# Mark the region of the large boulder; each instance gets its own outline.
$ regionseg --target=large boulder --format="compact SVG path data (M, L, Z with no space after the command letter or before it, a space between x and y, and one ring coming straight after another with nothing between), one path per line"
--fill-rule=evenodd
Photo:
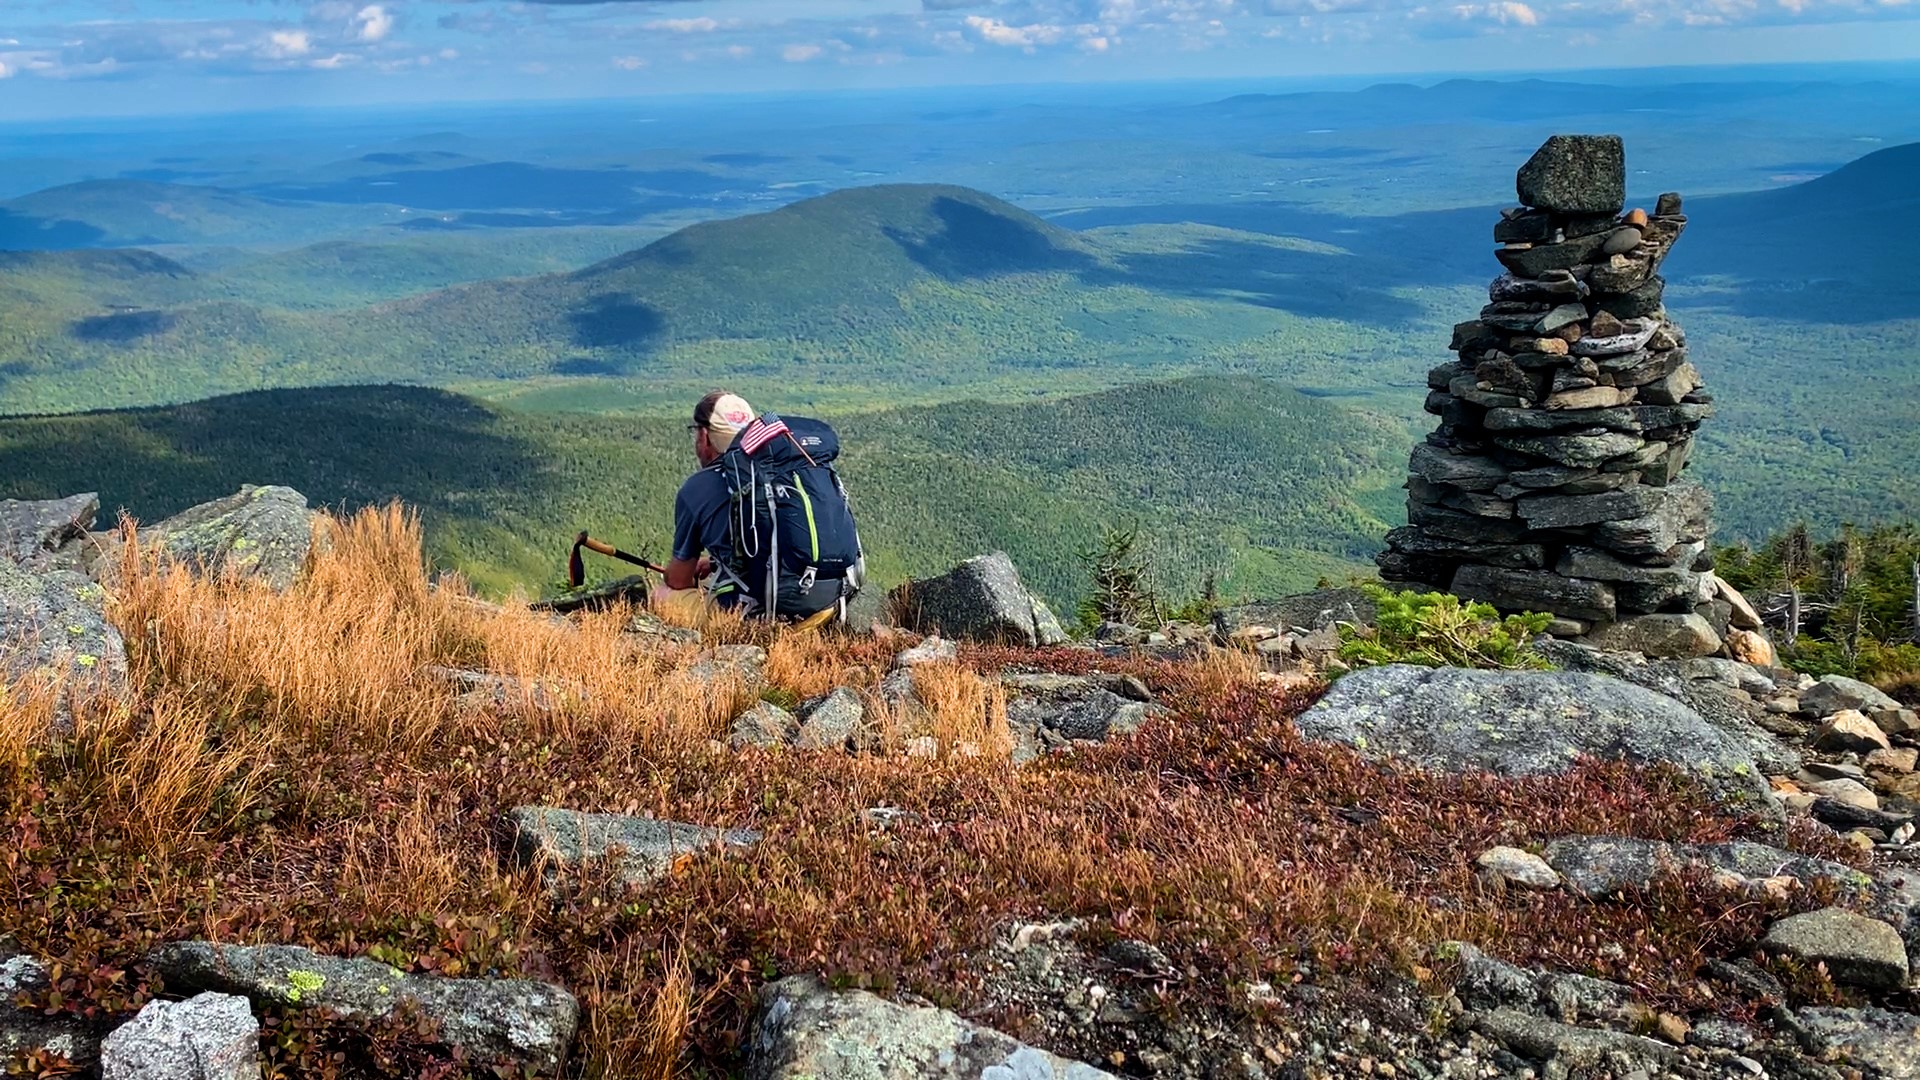
M1867 713L1901 708L1899 703L1883 692L1869 684L1842 675L1832 674L1823 677L1811 687L1799 693L1798 698L1802 711L1824 717L1848 709Z
M1111 1080L1110 1073L1030 1047L998 1031L972 1024L950 1012L932 1007L899 1005L862 991L832 991L811 977L789 977L763 987L749 1037L746 1074L749 1080L985 1080Z
M287 487L246 485L233 495L199 505L139 531L143 548L212 578L230 575L257 580L282 591L293 584L305 568L311 546L314 515L304 494Z
M1422 766L1452 772L1481 769L1507 775L1558 773L1570 768L1582 754L1643 764L1668 763L1703 776L1724 797L1758 806L1770 805L1756 765L1740 745L1681 704L1621 680L1583 673L1493 671L1389 665L1359 670L1340 679L1297 723L1306 738L1343 742L1373 754L1402 758Z
M1538 148L1516 174L1516 193L1522 205L1567 215L1618 214L1625 202L1625 152L1620 135L1554 135Z
M1766 948L1791 955L1809 963L1823 963L1836 981L1871 989L1891 991L1904 986L1910 972L1904 941L1890 924L1836 906L1784 918L1771 926L1763 943Z
M148 958L170 989L239 994L258 1004L301 1009L324 1009L346 1020L380 1021L405 1008L430 1023L441 1044L459 1051L476 1064L544 1074L557 1073L565 1063L579 1020L578 1002L562 988L542 982L505 979L460 979L413 975L372 959L330 957L300 947L279 945L241 946L189 940L159 947Z
M104 616L105 593L99 585L75 571L57 570L39 575L8 560L0 559L0 684L36 677L58 681L62 688L61 717L65 717L75 694L95 692L116 692L125 686L128 659L120 632Z
M0 559L10 560L31 569L44 570L60 566L62 549L71 542L82 538L93 527L99 507L98 493L84 493L53 500L0 500Z
M96 1064L100 1051L101 1033L92 1025L76 1015L64 1013L50 1017L41 1009L16 1007L16 1000L24 995L43 993L49 987L50 973L46 965L36 958L19 952L5 939L0 939L0 1065L30 1054L51 1054L83 1068Z
M245 997L208 992L180 1002L157 1000L147 1003L134 1019L116 1030L103 1041L101 1060L102 1080L259 1080L262 1074L258 1024Z
M551 807L521 806L506 815L516 861L525 866L544 866L549 877L616 856L618 873L628 884L647 885L669 874L676 861L719 845L744 848L757 842L761 836L752 830L725 830L634 815L587 813Z
M889 598L897 624L921 634L937 633L958 639L1017 646L1056 645L1067 639L1048 607L1025 588L1009 556L1001 551L967 560L940 577L908 582L895 589Z

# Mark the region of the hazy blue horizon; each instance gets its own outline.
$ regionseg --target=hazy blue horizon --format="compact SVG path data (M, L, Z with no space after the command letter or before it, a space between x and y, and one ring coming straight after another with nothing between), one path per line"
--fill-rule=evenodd
M1631 68L1391 71L1305 76L1230 76L1171 78L1122 78L1024 82L942 83L856 88L827 87L790 90L747 89L730 91L667 90L594 96L484 97L397 101L320 102L264 107L255 105L36 116L0 116L0 132L60 131L80 122L103 134L116 122L160 120L183 124L201 119L217 126L239 121L281 122L292 116L359 121L376 118L417 121L443 114L450 119L618 108L645 102L665 110L738 109L760 104L790 108L797 105L897 108L918 98L944 102L961 93L980 93L979 107L1012 105L1026 98L1051 107L1081 103L1108 108L1137 104L1162 106L1188 99L1197 105L1241 94L1288 94L1361 90L1384 85L1433 86L1452 81L1518 82L1531 80L1604 85L1729 85L1807 82L1920 82L1920 58L1889 61L1810 61L1797 63L1665 65Z

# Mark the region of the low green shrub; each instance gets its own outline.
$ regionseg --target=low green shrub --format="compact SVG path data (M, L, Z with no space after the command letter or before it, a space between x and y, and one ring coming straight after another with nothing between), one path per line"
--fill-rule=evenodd
M1394 663L1498 669L1546 669L1552 665L1530 647L1530 640L1545 629L1552 616L1533 612L1503 617L1490 605L1436 592L1396 591L1372 583L1361 587L1378 605L1375 627L1340 624L1341 643L1340 659L1355 667Z

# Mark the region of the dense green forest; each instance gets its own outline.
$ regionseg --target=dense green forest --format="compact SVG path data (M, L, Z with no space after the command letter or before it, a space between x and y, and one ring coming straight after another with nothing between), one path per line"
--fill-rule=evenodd
M1168 596L1189 594L1211 573L1229 597L1303 588L1323 576L1361 571L1400 501L1406 433L1395 426L1257 379L1198 378L1027 405L964 404L872 411L837 417L847 448L842 464L881 585L996 548L1008 550L1039 589L1070 611L1086 587L1079 555L1108 524L1138 526L1158 585ZM524 413L429 389L371 386L253 393L164 408L0 421L0 497L38 498L89 490L149 521L249 483L289 483L321 505L349 507L399 498L422 508L436 562L462 568L489 590L539 586L559 578L570 537L581 528L658 557L666 552L674 489L693 465L682 419Z

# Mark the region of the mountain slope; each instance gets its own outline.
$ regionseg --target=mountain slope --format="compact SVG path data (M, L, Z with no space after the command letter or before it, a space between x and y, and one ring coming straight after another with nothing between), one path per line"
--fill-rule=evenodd
M840 191L761 214L693 225L637 250L580 271L521 282L488 283L426 296L394 309L408 326L433 326L433 336L483 334L492 340L538 340L634 358L675 343L711 339L799 339L834 334L879 332L925 319L907 295L915 290L965 302L969 289L1014 275L1066 273L1098 266L1098 252L1079 236L981 192L939 185L886 185Z
M325 310L328 279L362 295L377 274L403 278L458 273L459 265L413 247L393 252L327 245L306 251L312 274L290 273L270 257L256 276L242 262L202 274L204 289L187 300L136 312L61 308L65 319L0 346L0 412L65 411L175 401L266 386L397 380L433 384L593 375L621 378L656 400L697 393L715 378L817 388L998 387L1003 391L1087 389L1177 372L1215 349L1230 349L1236 369L1272 357L1286 365L1258 370L1317 386L1323 376L1379 357L1379 339L1348 323L1365 320L1403 328L1420 315L1418 305L1327 272L1344 257L1336 246L1283 244L1223 234L1081 236L979 192L933 184L856 188L743 218L700 224L577 272L481 282L363 308ZM81 319L113 319L115 335L81 334ZM270 296L290 310L246 302Z
M1084 586L1076 554L1108 523L1137 523L1156 557L1155 572L1173 593L1191 593L1211 570L1229 594L1299 586L1361 566L1385 527L1378 508L1397 502L1405 434L1365 416L1260 379L1201 378L1032 405L961 404L836 417L848 449L842 463L878 579L932 571L988 549L1006 548L1033 581L1055 599L1071 604ZM357 506L399 497L424 509L434 554L496 590L557 578L568 539L581 527L656 556L665 550L674 491L692 465L680 420L520 414L436 390L371 386L253 393L158 409L0 420L0 496L33 498L98 489L107 507L127 506L149 521L252 481L290 483L324 506Z
M1689 200L1690 229L1672 259L1672 274L1715 274L1761 283L1837 279L1852 283L1848 294L1874 311L1897 316L1920 316L1920 282L1902 269L1911 257L1912 238L1920 233L1920 142L1879 150L1816 179L1776 190Z

